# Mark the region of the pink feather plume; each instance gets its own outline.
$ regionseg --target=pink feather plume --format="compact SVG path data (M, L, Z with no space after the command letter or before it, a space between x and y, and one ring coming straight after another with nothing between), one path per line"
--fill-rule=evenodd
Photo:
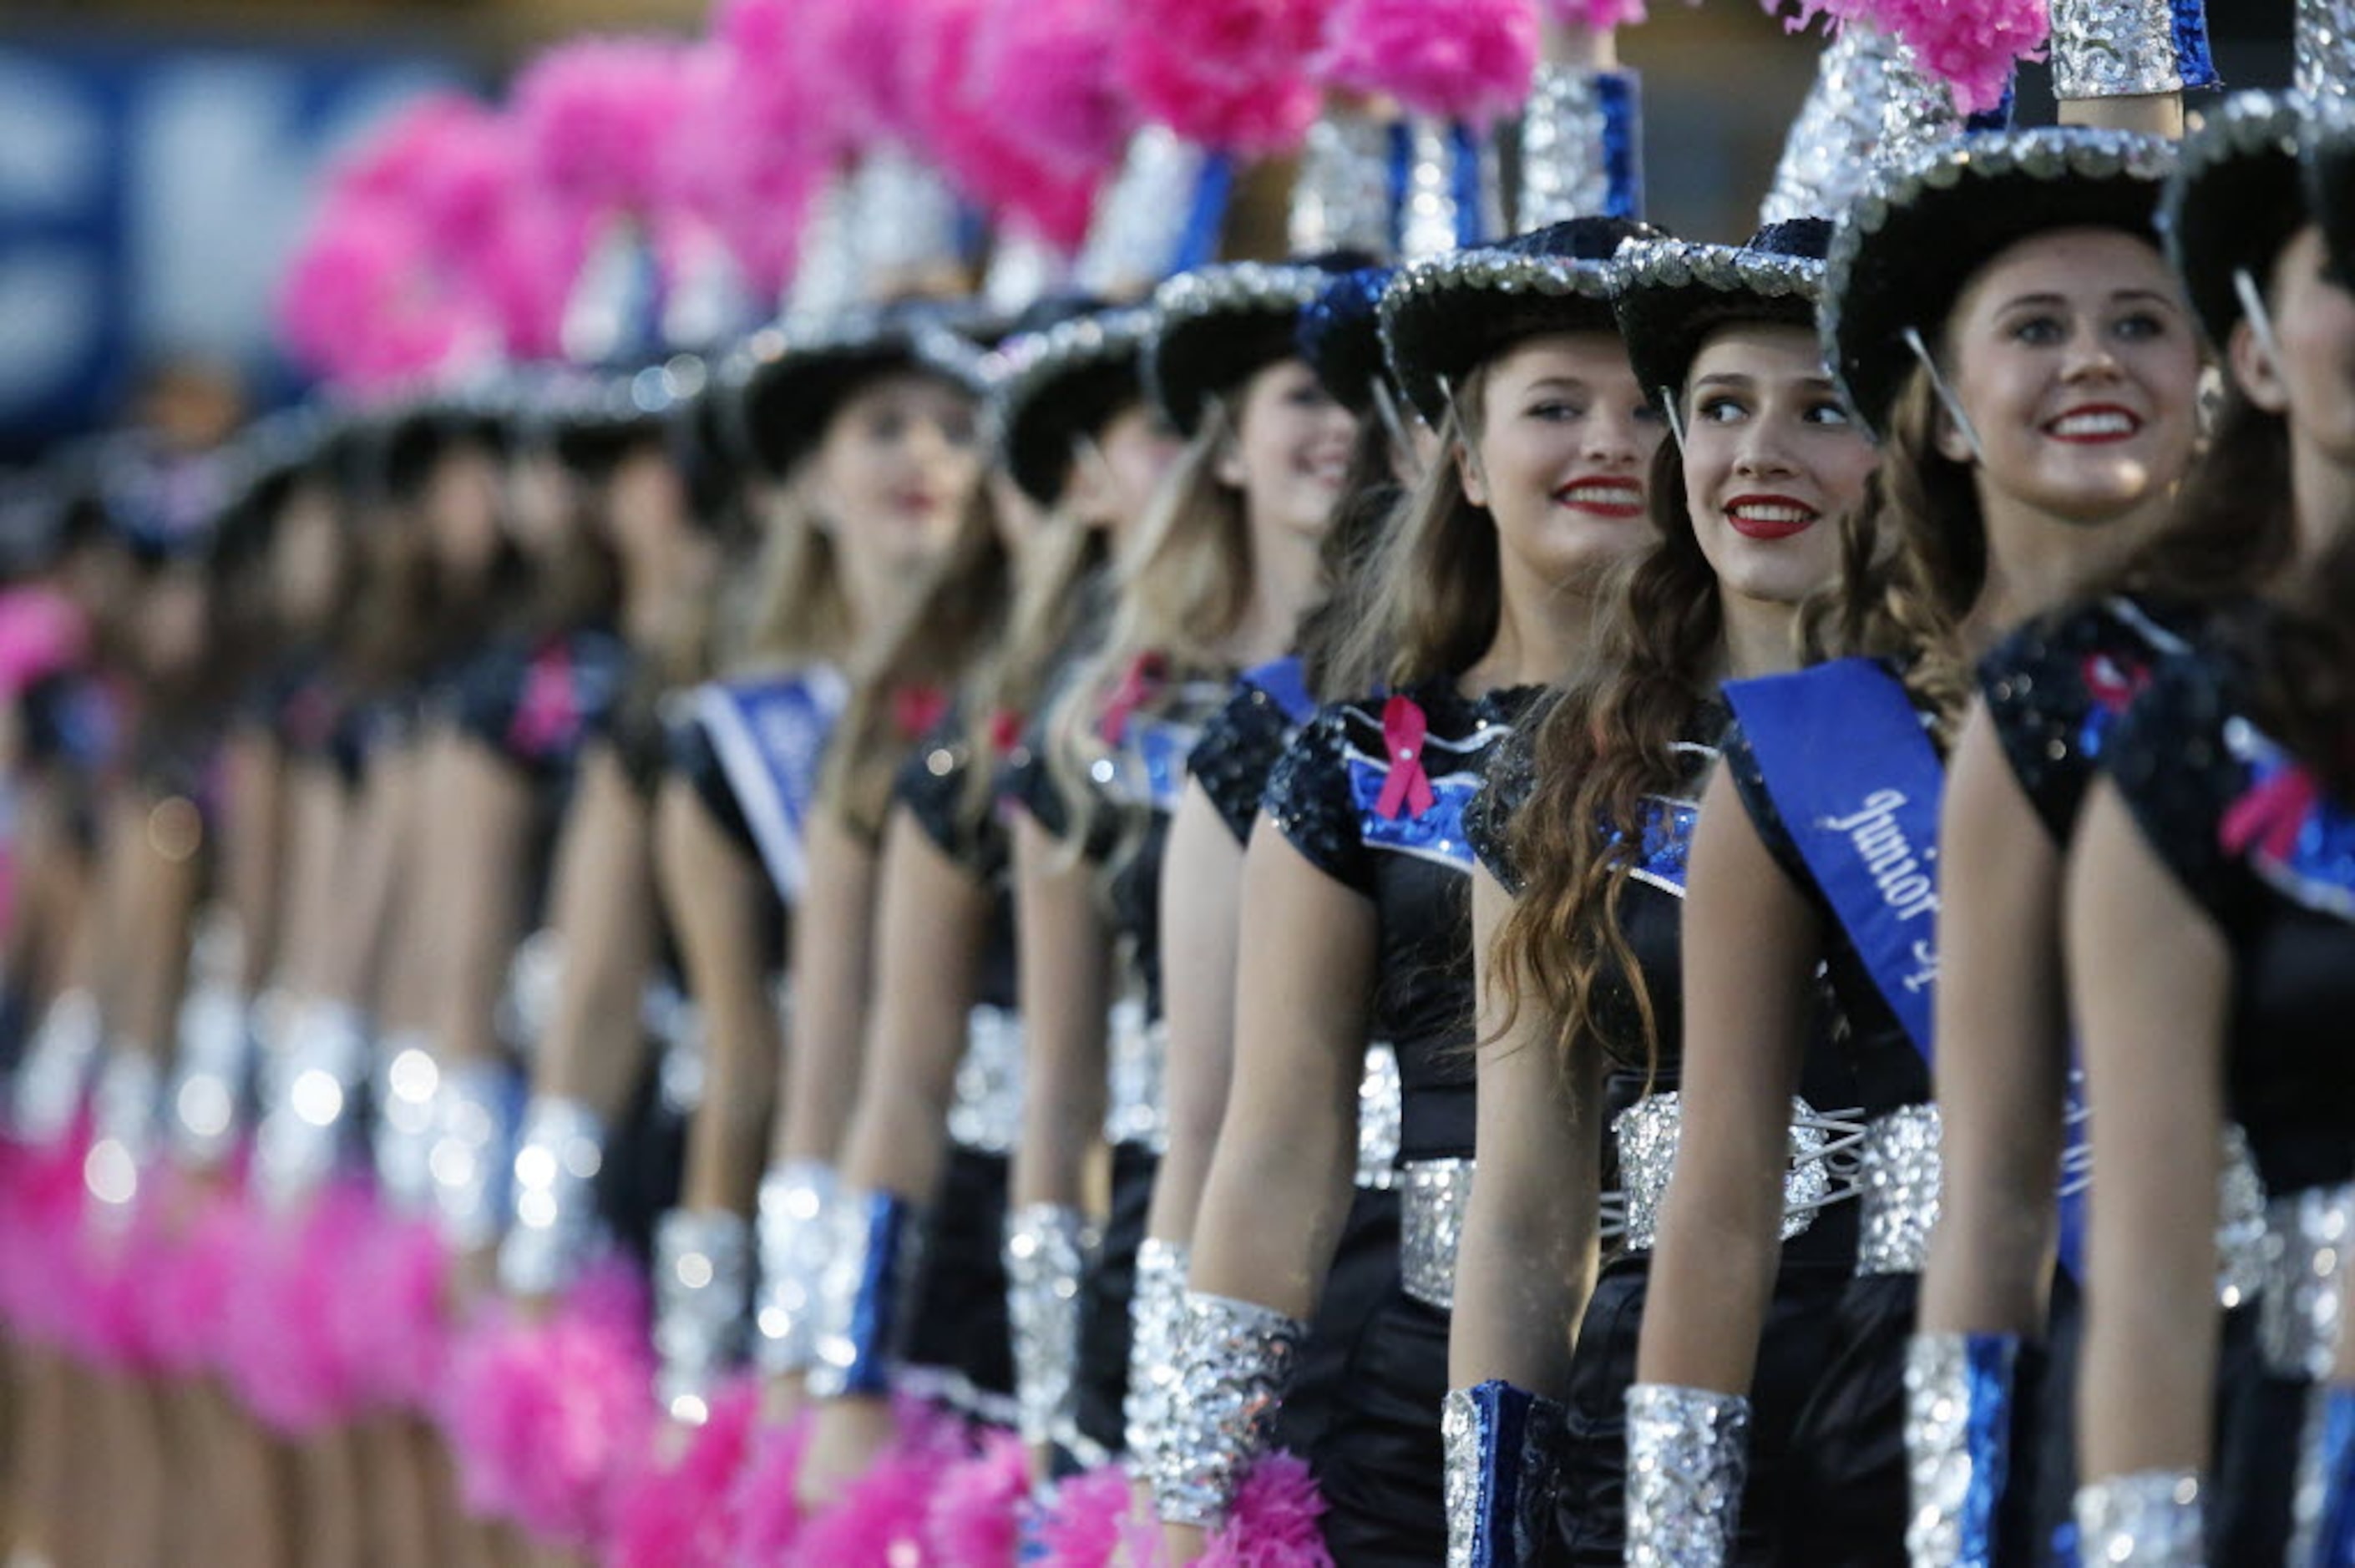
M1131 0L1117 55L1118 79L1148 117L1189 140L1225 152L1246 155L1273 155L1295 148L1317 113L1319 96L1307 67L1319 41L1328 0Z
M1546 14L1550 18L1570 26L1599 31L1642 24L1647 16L1645 0L1543 0Z
M847 143L858 146L886 137L911 137L911 111L901 60L912 39L920 35L938 0L801 0L794 24L805 32L812 73L801 80L826 122L839 127Z
M1540 21L1534 0L1337 0L1326 21L1323 45L1314 65L1318 75L1332 86L1364 93L1390 95L1415 112L1486 126L1518 109L1527 99L1540 52Z
M939 1478L926 1510L925 1532L932 1568L1002 1568L1017 1560L1021 1508L1030 1488L1027 1452L1018 1435L998 1431L982 1438L980 1452L950 1467Z
M527 168L534 180L559 200L595 212L647 215L654 211L664 185L662 160L669 129L687 110L693 89L687 46L675 40L633 36L588 37L556 46L526 65L513 85L511 102Z
M421 225L390 205L347 199L321 209L296 250L278 292L278 319L282 340L293 357L312 373L362 393L388 390L448 364L470 332L441 285Z
M1203 1568L1334 1568L1317 1521L1327 1508L1306 1463L1290 1453L1275 1452L1257 1462L1240 1488L1228 1521L1213 1533L1200 1563Z
M971 200L997 217L1018 214L1040 235L1069 251L1084 238L1098 176L1068 175L1043 164L1006 132L1009 106L1025 101L1031 84L986 77L975 46L986 17L986 0L930 0L924 26L911 38L903 58L909 79L902 94L913 110L917 145Z
M712 1400L709 1421L687 1435L686 1451L667 1467L649 1462L619 1490L612 1531L602 1558L609 1568L726 1568L737 1529L732 1502L736 1481L746 1462L757 1420L760 1390L748 1376L726 1387Z
M929 1506L939 1481L967 1453L961 1422L939 1411L905 1399L894 1403L898 1431L885 1449L832 1508L805 1521L785 1561L787 1568L895 1568L922 1560Z
M1958 110L1966 115L1994 109L2000 103L2018 62L2041 56L2050 32L2047 0L1984 0L1964 7L1946 0L1874 0L1870 18L1910 45L1924 68L1951 85Z
M1113 69L1121 30L1120 0L988 0L975 46L975 75L981 81L997 83L1004 137L1043 168L1068 181L1100 182L1117 165L1134 122L1129 105L1118 90Z
M1032 1523L1031 1533L1040 1568L1107 1568L1123 1549L1132 1500L1131 1480L1121 1467L1111 1464L1071 1477L1060 1482L1042 1513Z

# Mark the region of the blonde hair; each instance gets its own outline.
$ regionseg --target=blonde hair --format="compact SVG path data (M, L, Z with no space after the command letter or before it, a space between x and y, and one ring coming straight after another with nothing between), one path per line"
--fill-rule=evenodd
M805 493L809 471L805 462L794 479L771 499L754 566L752 596L747 620L726 662L736 667L792 667L837 660L847 654L858 630L857 617L832 530Z

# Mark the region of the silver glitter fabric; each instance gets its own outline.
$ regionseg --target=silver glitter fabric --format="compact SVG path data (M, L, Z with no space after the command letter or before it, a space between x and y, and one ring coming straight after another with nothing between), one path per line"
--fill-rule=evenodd
M989 261L981 284L980 296L991 313L1009 319L1064 285L1070 266L1054 247L1027 227L1017 225L1000 227L994 234Z
M502 1288L518 1298L544 1298L555 1295L574 1279L601 1238L594 1183L602 1166L607 1132L601 1118L581 1102L549 1096L534 1097L525 1110L513 1159L509 1225L500 1246L497 1266Z
M16 1138L37 1146L51 1146L63 1139L80 1107L101 1048L102 1030L94 996L80 990L62 992L50 1003L31 1038L15 1076L9 1106L9 1120Z
M2003 1484L2004 1450L1987 1451L1988 1441L2007 1446L2019 1340L2010 1336L1973 1336L1953 1333L1916 1333L1907 1343L1904 1373L1907 1405L1905 1435L1912 1511L1906 1528L1906 1548L1915 1568L1991 1568L1996 1507Z
M393 1207L404 1213L421 1216L430 1212L434 1200L431 1163L435 1135L435 1107L442 1087L441 1070L432 1053L430 1038L419 1031L402 1031L379 1041L379 1060L373 1081L375 1116L370 1125L372 1154L379 1190Z
M2180 92L2187 84L2178 58L2174 0L2051 0L2051 53L2054 94L2064 101Z
M1858 21L1844 25L1821 55L1814 85L1793 124L1761 214L1762 223L1776 223L1805 217L1837 217L1845 212L1881 164L1902 153L1957 133L1961 127L1947 90L1915 66L1908 50L1892 37Z
M1053 1204L1028 1204L1008 1216L1004 1249L1020 1434L1027 1444L1037 1446L1051 1441L1069 1422L1075 1408L1080 1297L1089 1245L1088 1227L1077 1209Z
M1075 270L1075 281L1082 291L1107 299L1126 300L1148 291L1169 271L1209 154L1202 146L1184 140L1166 127L1155 125L1139 130L1131 141L1113 186L1101 201Z
M1626 1394L1625 1563L1632 1568L1718 1568L1731 1559L1746 1465L1752 1412L1747 1399L1704 1390L1638 1383Z
M759 1276L754 1304L755 1355L762 1370L775 1376L805 1372L815 1360L817 1330L816 1299L829 1241L828 1213L837 1194L836 1172L823 1162L804 1160L783 1161L764 1173L757 1198Z
M847 175L837 174L828 175L811 196L803 225L796 263L782 312L788 321L798 323L825 322L852 307L862 296L861 263L856 249L853 195Z
M266 1203L288 1207L308 1196L335 1169L357 1124L358 1099L368 1077L370 1053L364 1021L357 1010L344 1003L313 1000L301 1005L288 1020L282 1055L256 1139L255 1178Z
M1402 1288L1408 1296L1444 1311L1453 1309L1455 1260L1475 1172L1474 1160L1452 1159L1410 1162L1401 1168L1400 1264Z
M504 1069L491 1062L455 1063L442 1074L433 1102L432 1140L429 1161L434 1214L440 1234L460 1253L485 1249L496 1243L503 1216L504 1182L511 1158L506 1102L507 1086Z
M2308 1190L2276 1200L2269 1206L2264 1280L2258 1295L2259 1339L2268 1369L2281 1378L2319 1382L2329 1377L2339 1337L2341 1314L2339 1272L2355 1208L2355 1188L2334 1186Z
M1178 1353L1185 1319L1186 1284L1190 1251L1182 1244L1150 1236L1142 1240L1136 1258L1128 1376L1124 1410L1125 1444L1131 1473L1149 1483L1167 1448L1172 1404L1178 1392Z
M967 1044L956 1071L947 1128L953 1142L963 1148L999 1156L1010 1156L1019 1139L1022 1109L1024 1035L1019 1014L997 1007L975 1007L968 1016Z
M1357 1187L1370 1190L1389 1190L1398 1181L1397 1161L1402 1133L1402 1085L1395 1049L1389 1042L1375 1042L1368 1047L1359 1097Z
M1178 1381L1167 1445L1152 1482L1157 1510L1164 1521L1213 1527L1223 1521L1238 1488L1252 1465L1273 1444L1276 1415L1294 1380L1307 1324L1260 1304L1188 1291L1180 1340Z
M888 1391L904 1287L922 1245L922 1220L914 1205L898 1195L883 1192L849 1190L838 1192L827 1217L827 1256L819 1277L815 1306L817 1355L806 1376L809 1391L820 1399L848 1394L875 1396Z
M861 270L861 296L868 299L890 297L892 281L962 261L961 215L957 197L943 175L901 146L881 142L868 150L852 177L852 247Z
M1599 73L1548 63L1539 68L1523 115L1516 229L1524 232L1578 217L1601 214L1608 210L1612 182L1607 155L1613 135L1606 99L1615 78L1620 90L1633 99L1639 91L1634 72Z
M1623 1245L1630 1252L1646 1252L1656 1245L1660 1207L1667 1192L1680 1133L1680 1098L1674 1091L1648 1096L1621 1113L1613 1125L1623 1184L1619 1208L1624 1225ZM1785 1242L1806 1233L1822 1207L1854 1196L1857 1190L1852 1163L1865 1129L1854 1112L1827 1116L1795 1097L1789 1138L1790 1160L1785 1178L1785 1215L1781 1234Z
M1446 1568L1475 1568L1479 1531L1481 1487L1484 1467L1483 1432L1471 1389L1457 1388L1447 1391L1442 1404L1442 1429L1444 1461L1443 1493L1447 1531Z
M2297 90L2310 99L2345 101L2355 83L2355 0L2296 0L2294 29L2295 84Z
M1446 122L1421 115L1405 122L1407 155L1399 222L1401 260L1412 260L1443 254L1462 245L1493 240L1502 233L1501 176L1493 144L1484 138L1466 143L1455 137ZM1477 165L1467 172L1459 166L1468 159ZM1467 196L1474 210L1465 212Z
M1939 1116L1934 1106L1917 1104L1877 1118L1866 1131L1859 1177L1862 1206L1856 1266L1857 1276L1919 1274L1925 1266L1930 1236L1937 1213L1942 1171Z
M655 1294L654 1342L657 1359L656 1393L665 1412L684 1425L699 1425L709 1417L710 1397L721 1380L742 1361L751 1259L751 1229L741 1216L727 1212L674 1210L663 1215L655 1231L653 1279Z
M2198 1472L2155 1470L2108 1478L2080 1487L2073 1500L2080 1561L2110 1568L2206 1568L2201 1479Z
M190 1169L210 1169L228 1158L237 1142L241 1090L251 1066L253 1044L245 1001L232 982L212 978L193 988L181 1005L176 1022L176 1049L166 1101L166 1134L174 1159Z
M1391 253L1391 128L1385 122L1359 109L1337 104L1329 106L1307 132L1286 215L1289 254L1302 256L1354 249L1383 260Z
M1114 1007L1109 1028L1109 1073L1105 1138L1114 1144L1138 1144L1158 1154L1167 1151L1168 1127L1164 1089L1167 1045L1166 1024L1147 1022L1142 1002L1130 998Z
M2220 1304L2228 1309L2238 1307L2266 1287L2270 1244L2267 1200L2243 1128L2229 1122L2224 1128L2220 1175L2218 1242L2218 1294Z
M563 973L561 941L555 930L542 927L518 943L510 963L496 1007L496 1024L499 1037L527 1062L533 1060L551 1021Z

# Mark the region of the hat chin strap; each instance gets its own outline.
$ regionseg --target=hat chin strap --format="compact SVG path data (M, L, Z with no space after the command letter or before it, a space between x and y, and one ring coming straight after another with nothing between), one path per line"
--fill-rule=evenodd
M1909 324L1902 332L1903 340L1925 372L1944 410L1958 429L1976 461L1984 463L1985 454L1979 435L1950 385L1944 376L1917 328Z
M1451 379L1443 376L1437 378L1442 396L1449 413L1458 444L1462 447L1470 466L1478 475L1483 488L1491 490L1476 445L1470 438L1469 429L1457 400L1456 390Z
M1659 389L1669 431L1681 459L1687 450L1687 437L1677 388L1663 385Z
M2260 348L2278 375L2284 365L2281 346L2269 309L2251 271L2245 267L2236 267L2232 274L2234 291Z
M1377 373L1369 382L1372 406L1384 429L1386 436L1401 461L1410 461L1414 456L1415 449L1403 415L1383 377Z

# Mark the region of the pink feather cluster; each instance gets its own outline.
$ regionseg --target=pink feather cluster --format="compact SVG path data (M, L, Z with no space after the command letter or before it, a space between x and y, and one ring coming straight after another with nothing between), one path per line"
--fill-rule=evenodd
M1149 119L1166 125L1184 138L1216 150L1249 156L1274 155L1295 149L1316 114L1320 97L1307 66L1321 39L1328 0L1131 0L1116 56L1118 79Z
M1030 1486L1027 1453L1018 1435L997 1431L983 1437L979 1452L950 1467L938 1479L925 1514L924 1531L932 1568L1000 1568L1018 1560L1020 1510Z
M1327 1508L1306 1462L1289 1453L1277 1451L1260 1461L1241 1484L1230 1520L1213 1534L1200 1561L1203 1568L1334 1568L1317 1521Z
M1314 64L1317 74L1330 85L1364 93L1389 95L1418 113L1469 122L1483 130L1526 101L1540 52L1540 21L1534 0L1337 0L1326 21L1323 46Z
M801 78L812 108L847 145L858 146L888 137L911 138L913 130L903 58L911 46L931 25L939 0L801 0L794 19L805 41L807 73Z
M675 40L633 36L592 36L555 46L528 63L513 82L511 104L526 168L536 184L559 202L597 213L652 214L665 186L663 162L669 132L687 108L694 89L687 46Z
M811 1438L815 1413L805 1409L784 1425L764 1425L755 1430L745 1462L732 1488L729 1506L736 1521L731 1560L749 1568L770 1568L785 1561L805 1521L797 1499L797 1479Z
M1101 170L1073 176L1044 164L1006 132L1009 108L1028 97L1030 85L985 76L976 46L990 0L929 0L925 26L911 36L902 59L908 78L902 95L911 112L915 143L971 200L994 215L1021 215L1039 234L1065 249L1076 249L1085 233Z
M1063 182L1099 182L1117 164L1133 125L1133 115L1114 78L1114 53L1121 35L1121 0L988 0L974 46L974 79L993 84L1003 137L1043 170Z
M643 1287L617 1266L611 1280L587 1279L543 1322L534 1323L505 1310L493 1310L470 1327L457 1349L441 1418L459 1467L465 1502L472 1511L514 1520L549 1544L583 1551L603 1539L608 1501L625 1467L642 1461L651 1421L653 1369L646 1346Z
M1600 31L1640 24L1646 20L1646 0L1543 0L1546 15L1551 19L1569 26Z
M646 1465L623 1487L616 1500L613 1529L602 1558L609 1568L720 1568L729 1563L737 1525L731 1504L735 1480L743 1467L757 1422L759 1389L748 1376L728 1386L712 1399L709 1421L687 1435L687 1450L670 1466Z
M789 1568L891 1568L922 1560L929 1505L940 1478L966 1453L961 1422L936 1410L902 1399L893 1406L899 1429L890 1444L834 1506L805 1522L785 1562Z
M1037 1555L1032 1560L1046 1568L1106 1568L1123 1550L1133 1498L1129 1477L1120 1466L1103 1466L1063 1479L1043 1513L1032 1521L1029 1532Z
M1999 106L2017 63L2041 56L2050 32L2047 0L1982 0L1964 7L1947 0L1873 0L1870 18L1910 45L1924 68L1951 85L1959 111L1970 115Z
M315 216L281 282L277 313L282 337L292 355L309 371L356 392L381 391L422 377L451 360L469 333L434 278L434 257L421 225L387 202L332 201Z

